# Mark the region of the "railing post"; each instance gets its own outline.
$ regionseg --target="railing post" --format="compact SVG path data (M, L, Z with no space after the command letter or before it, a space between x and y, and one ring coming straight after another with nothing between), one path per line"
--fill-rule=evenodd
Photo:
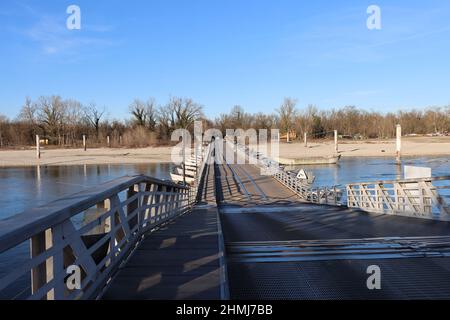
M31 269L31 288L32 294L35 294L40 288L46 284L53 273L53 268L48 258L46 261L35 267ZM30 249L31 259L35 258L46 251L46 250L52 246L52 235L50 230L46 230L33 236L30 241ZM47 294L47 300L52 298L50 294Z
M337 205L337 193L336 186L334 186L333 189L334 201L334 205Z
M139 197L137 197L137 198L129 203L128 202L127 209L127 216L130 216L133 212L139 208ZM129 199L139 193L136 189L136 185L132 185L134 186L129 187L127 193L127 199ZM138 214L128 221L131 231L139 222L139 213L140 215L139 211ZM122 223L126 223L125 221Z

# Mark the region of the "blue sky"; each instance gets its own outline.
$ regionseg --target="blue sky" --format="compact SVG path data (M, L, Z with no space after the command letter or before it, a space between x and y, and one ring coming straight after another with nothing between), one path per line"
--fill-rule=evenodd
M321 109L337 108L352 104L368 110L388 111L450 104L450 0L333 1L281 0L80 0L1 0L0 5L0 113L12 118L17 115L27 95L34 99L42 95L56 94L88 103L95 101L98 105L107 107L110 119L127 117L128 106L134 98L155 97L158 102L164 103L172 96L190 97L204 105L206 114L211 117L230 110L233 105L241 105L249 112L272 112L286 96L298 98L299 109L313 103ZM66 30L66 7L74 3L82 9L81 30ZM382 30L369 31L366 26L367 7L372 4L380 6L382 13Z

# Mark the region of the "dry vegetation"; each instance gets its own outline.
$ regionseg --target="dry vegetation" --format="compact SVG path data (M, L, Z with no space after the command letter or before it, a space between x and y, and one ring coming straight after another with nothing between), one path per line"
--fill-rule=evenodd
M242 107L236 106L227 114L222 114L214 120L206 119L203 115L203 107L191 99L173 97L168 103L158 105L153 98L146 101L137 99L129 105L130 120L122 121L106 119L106 108L98 108L94 103L86 106L75 100L66 100L58 96L50 97L42 97L34 101L27 98L17 119L9 119L5 116L0 115L0 148L14 148L34 145L36 134L49 141L49 146L77 148L82 146L82 136L87 135L89 147L105 147L107 136L110 136L111 147L143 147L168 144L173 130L180 128L191 129L195 120L203 120L205 128L215 127L223 130L241 128L269 129L279 128L281 133L292 132L292 136L303 137L305 131L311 139L323 139L331 136L334 129L342 135L351 139L389 139L395 136L395 125L401 123L404 135L413 134L447 133L450 129L450 107L436 107L423 110L411 110L385 114L374 111L369 112L351 106L340 109L319 110L311 105L302 111L297 108L295 100L287 98L273 114L247 114Z

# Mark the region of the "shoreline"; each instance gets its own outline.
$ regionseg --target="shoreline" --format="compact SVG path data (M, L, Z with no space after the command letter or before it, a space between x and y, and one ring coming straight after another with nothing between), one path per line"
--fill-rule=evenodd
M171 158L172 147L168 146L160 147L134 148L101 148L84 150L80 149L41 149L41 160L36 160L36 151L32 149L24 150L0 150L0 168L4 168L40 166L64 166L87 165L103 165L172 163ZM390 140L382 141L340 141L338 153L343 158L390 158L395 159L395 141ZM402 142L402 158L407 159L415 157L450 157L450 137L441 138L411 139L405 138ZM335 154L335 147L332 141L309 142L306 148L302 142L280 143L279 157L290 159L305 159L313 157L324 157ZM270 155L270 144L267 149Z

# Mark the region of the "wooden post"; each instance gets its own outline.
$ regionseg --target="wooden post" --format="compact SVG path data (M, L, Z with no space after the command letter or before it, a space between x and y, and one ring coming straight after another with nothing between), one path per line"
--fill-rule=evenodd
M83 146L85 152L87 150L86 141L86 135L83 135Z
M306 148L308 147L307 136L307 132L305 132L304 135L304 144Z
M53 276L53 268L52 264L50 260L47 260L36 267L31 269L31 286L32 294L36 293L39 289L47 283L48 279ZM31 239L30 244L30 249L31 259L36 257L43 253L52 246L52 234L50 229L34 235ZM47 299L52 299L52 296L49 292L46 296Z
M287 134L287 143L291 142L290 141L290 133L288 129Z
M401 163L401 150L402 144L401 140L402 136L402 129L400 124L397 124L396 129L396 159L397 163Z
M183 143L183 182L185 186L186 184L186 162L185 145L185 133L183 130L183 137L182 135Z
M110 147L110 136L107 136L107 146Z
M335 152L338 153L338 131L336 130L334 130L334 138L335 148Z
M39 135L36 135L36 153L37 159L40 159L41 158L40 147L40 139Z

